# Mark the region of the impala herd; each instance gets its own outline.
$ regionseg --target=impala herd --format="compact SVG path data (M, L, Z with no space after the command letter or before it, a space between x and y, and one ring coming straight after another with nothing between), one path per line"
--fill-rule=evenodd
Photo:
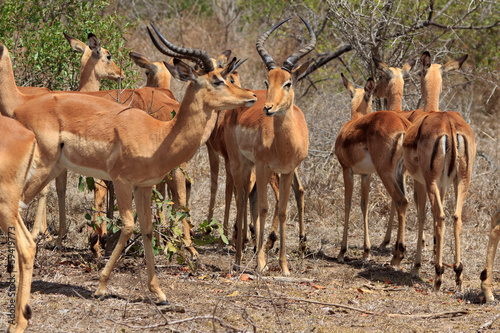
M8 49L0 45L0 225L16 247L8 261L8 272L16 275L15 320L10 321L9 332L25 331L31 315L29 300L37 234L46 231L45 202L42 195L32 232L27 231L18 210L40 193L47 193L49 183L55 179L59 203L60 228L56 243L59 247L66 233L65 196L67 170L106 181L95 186L96 221L102 221L92 239L92 248L97 257L106 242L106 227L103 216L107 188L112 184L123 225L118 242L102 272L95 296L103 298L113 267L134 230L133 198L143 238L150 291L156 294L159 305L168 302L156 278L152 246L151 197L152 187L157 185L164 194L165 182L169 186L176 207L188 205L190 184L178 166L185 166L201 145L208 144L212 179L209 220L213 213L218 170L218 154L224 158L226 169L226 207L223 233L228 234L229 205L234 192L237 210L234 239L236 250L234 268L239 269L247 236L247 204L249 200L252 213L250 229L256 238L257 270L261 272L266 268L265 252L273 247L279 222L280 255L279 262L283 275L290 275L286 259L285 224L290 188L294 188L299 214L299 234L301 250L305 250L306 237L303 225L304 190L301 186L297 169L308 153L309 137L304 114L294 103L294 87L296 80L309 66L309 62L297 63L315 48L316 37L310 26L302 19L311 37L306 45L288 57L280 68L264 47L265 40L289 18L277 24L259 37L255 46L267 69L266 90L255 91L242 88L236 68L244 62L231 58L229 49L213 60L205 51L180 47L170 43L152 24L148 32L156 48L173 59L170 63L154 62L135 52L129 54L137 65L146 69L147 87L116 92L98 90L100 79L123 80L124 74L94 35L89 34L88 44L64 34L72 48L82 53L79 92L52 92L44 88L16 87ZM343 84L351 97L351 119L340 130L335 143L335 152L343 171L345 195L345 218L341 249L336 261L343 262L346 249L354 175L361 174L361 206L364 224L364 259L369 259L371 246L368 233L368 201L371 175L377 173L392 199L391 218L397 212L398 231L391 265L399 266L406 250L404 238L406 209L408 204L405 181L407 172L413 177L419 224L417 250L412 276L418 276L421 263L426 197L429 199L434 220L435 292L440 290L444 270L442 260L445 215L443 209L446 190L452 183L455 190L454 230L456 286L461 291L463 266L460 259L461 212L470 181L475 154L474 135L470 127L457 112L440 112L439 105L443 73L461 68L467 55L442 65L432 63L430 53L424 52L421 57L421 87L424 109L402 112L403 81L415 65L414 61L406 62L402 68L390 67L374 55L373 60L380 73L378 82L368 79L364 88L356 88L342 75ZM485 271L481 272L482 288L488 302L494 300L491 288L493 260L500 235L500 210L493 217ZM264 247L264 227L268 211L267 186L271 182L277 199L272 230ZM188 83L182 103L177 102L169 89L171 76ZM388 99L388 111L372 112L372 95ZM198 255L191 243L189 222L184 219L184 238L193 258ZM391 220L381 247L390 243Z

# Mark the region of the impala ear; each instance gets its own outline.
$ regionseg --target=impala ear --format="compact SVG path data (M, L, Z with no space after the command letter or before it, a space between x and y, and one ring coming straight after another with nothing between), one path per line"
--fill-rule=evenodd
M294 82L297 82L298 78L300 78L303 73L308 69L311 63L311 59L298 66L294 69L292 71L292 77Z
M72 49L78 52L84 53L87 46L86 44L79 40L71 36L70 36L63 32L65 38L66 38L70 45Z
M224 67L227 63L232 51L231 50L227 50L223 52L217 57L216 64L215 64L217 68L224 68Z
M100 41L94 34L90 33L88 35L88 45L92 51L94 56L100 57L101 55L101 50Z
M414 66L416 62L416 61L412 59L405 63L402 68L403 78L405 79L409 77L409 73Z
M176 58L175 58L172 65L168 63L164 62L165 65L173 77L181 81L195 81L195 83L198 79L198 76L192 67L188 65L180 60Z
M156 69L156 66L152 63L145 57L142 55L135 52L130 52L129 55L131 57L135 64L141 67L149 70L153 70Z
M355 89L354 86L346 79L342 72L341 75L341 76L343 84L346 89L350 94L351 98L353 98L355 91Z
M373 95L373 93L375 89L375 84L374 80L370 77L367 81L364 88L365 92L371 95Z
M384 73L389 81L394 75L394 74L390 69L388 65L377 57L376 56L372 56L372 60L373 60L377 69Z
M424 51L421 57L421 61L423 72L428 69L431 65L431 63L432 63L430 54L428 51Z
M468 54L465 54L465 55L459 58L452 60L448 62L443 66L443 70L444 72L448 72L453 70L457 70L461 68L462 65L468 57Z

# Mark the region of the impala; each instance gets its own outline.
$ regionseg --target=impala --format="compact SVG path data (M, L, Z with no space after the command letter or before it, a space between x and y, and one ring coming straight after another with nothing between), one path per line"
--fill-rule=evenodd
M23 222L19 213L19 204L24 185L35 165L37 147L34 134L25 128L16 121L0 115L0 226L7 236L8 249L7 254L8 259L7 270L11 275L10 283L8 287L9 297L14 294L15 300L10 298L8 308L15 307L15 312L10 312L6 317L9 324L8 332L23 332L26 328L32 312L31 308L28 304L30 295L33 266L36 245L28 230ZM4 56L5 47L0 44L0 57Z
M385 98L387 102L387 110L398 112L398 113L411 121L418 112L416 111L402 111L402 102L404 87L404 80L409 77L409 73L415 64L415 60L411 60L405 63L401 68L388 66L387 64L375 56L372 57L377 69L381 74L375 88L374 96L378 98ZM396 209L395 201L392 201L390 215L385 236L379 248L384 250L390 242L393 222Z
M424 102L424 115L420 116L407 131L403 144L404 148L404 164L414 180L416 194L418 198L417 207L419 227L416 258L412 274L418 276L421 263L421 256L424 219L420 216L425 213L425 192L428 195L434 220L434 234L436 259L435 264L436 276L434 282L434 289L437 293L441 287L444 270L442 262L443 245L445 226L444 222L445 216L443 208L446 191L450 184L454 184L455 192L455 211L453 215L454 222L455 256L454 270L456 274L456 280L457 290L461 290L463 265L461 261L460 250L460 237L462 225L461 212L470 181L475 154L475 144L473 131L458 113L453 111L439 112L439 98L442 88L442 74L454 70L458 70L466 59L467 55L457 59L449 61L445 65L433 64L429 53L425 51L421 57L421 80L422 98Z
M124 78L123 72L112 59L111 53L107 50L101 47L99 39L93 34L88 34L88 45L79 40L64 33L64 35L74 50L82 53L80 72L80 81L78 90L82 92L87 92L98 91L100 86L100 81L104 79L119 80ZM67 231L66 222L66 208L65 203L67 172L63 171L60 176L56 178L56 190L58 195L59 215L59 237L55 240L58 247L62 247L62 240ZM32 231L32 235L36 238L40 232L46 232L47 228L46 215L46 199L49 189L48 187L42 191L38 202L38 206L34 225ZM96 209L94 221L102 220L104 208L104 200L106 193L106 188L104 183L96 182L95 193L95 205ZM33 87L18 87L20 92L29 95L21 98L18 105L32 98L31 95L37 95L51 92L47 88ZM94 244L90 247L98 254L99 245L94 237Z
M168 67L174 77L189 82L183 101L175 118L169 122L159 121L140 110L127 107L98 97L72 94L46 94L23 104L14 110L15 118L35 134L39 146L40 156L37 160L36 167L24 188L22 202L28 202L65 168L81 174L113 181L123 227L118 242L101 274L100 284L94 295L103 297L113 266L133 232L134 220L132 209L132 193L134 198L144 244L148 275L149 290L155 293L160 303L166 303L166 297L160 288L155 273L151 239L152 235L151 210L150 202L152 186L159 182L170 170L191 158L200 145L205 127L214 110L224 110L253 104L257 99L253 92L234 86L225 79L234 67L234 60L221 70L214 68L209 56L203 51L180 48L167 41L158 33L168 47L182 56L199 61L202 67L198 72L178 59ZM5 92L14 97L18 96L17 87L13 83ZM9 54L5 52L6 58L10 62ZM30 250L30 255L34 257L34 251ZM0 95L1 101L6 96Z
M283 275L290 275L286 259L285 232L286 211L290 189L295 170L307 155L309 141L307 126L303 113L294 103L293 81L308 68L308 62L294 69L297 62L315 47L316 37L310 26L303 20L312 38L305 47L288 57L280 69L262 45L272 32L289 19L285 19L260 36L256 44L257 50L269 71L266 82L267 90L256 91L257 103L250 108L226 111L224 122L225 140L229 156L231 171L236 190L237 216L236 228L237 234L235 266L239 266L242 256L243 238L247 231L244 227L244 221L247 217L244 213L250 189L250 175L255 167L258 201L258 220L255 224L257 251L257 270L262 271L266 266L263 246L264 227L268 209L267 186L273 171L280 174L279 191L280 253L279 261Z
M493 266L498 243L500 239L500 209L492 216L491 225L491 229L489 237L489 242L487 250L486 258L486 262L484 270L480 273L481 284L481 288L485 296L486 302L494 302L494 297L491 289L492 281Z
M226 174L225 193L225 208L223 226L225 235L228 236L228 226L229 214L234 187L234 184L230 170L230 163L225 141L224 122L224 113L219 112L216 125L207 143L207 149L210 163L211 179L211 195L207 220L210 221L213 216L218 183L219 161L218 155L224 158ZM303 222L304 198L304 190L301 184L296 171L295 171L292 185L297 203L299 226L300 250L304 253L306 246L306 239ZM270 182L276 201L271 231L265 246L265 252L269 251L277 240L276 231L279 221L278 215L279 205L279 175L273 171ZM253 218L252 222L256 221L257 197L256 187L254 184L253 189L250 193L250 204ZM213 64L222 67L226 64L230 51L227 53L223 52ZM229 78L234 84L241 86L238 73L235 69ZM235 244L237 235L236 230L233 235L233 241ZM252 235L255 235L254 225L251 226ZM252 173L251 181L255 182L255 177ZM247 233L243 234L245 244Z
M371 112L372 104L372 96L376 85L371 78L367 81L364 89L357 89L342 75L343 84L352 97L351 108L351 119L341 129L336 139L335 146L335 153L342 167L343 171L345 194L345 214L343 235L340 252L337 258L337 262L343 262L345 253L347 249L347 237L353 187L353 180L354 174L361 174L361 209L363 214L364 228L364 252L363 257L366 261L370 256L370 242L368 232L368 206L369 188L372 174L377 173L396 206L398 217L398 235L391 264L398 267L405 253L404 235L406 207L408 203L405 191L405 171L403 165L402 141L406 130L410 125L409 121L392 111L385 111Z

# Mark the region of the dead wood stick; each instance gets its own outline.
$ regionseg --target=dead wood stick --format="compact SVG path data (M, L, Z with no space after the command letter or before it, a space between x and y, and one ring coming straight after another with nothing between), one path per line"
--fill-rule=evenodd
M499 318L500 318L500 311L498 314L494 316L491 320L481 326L478 330L478 332L482 332L484 330L488 328Z
M380 313L366 310L335 303L328 303L309 300L297 298L289 297L275 297L281 299L314 304L323 305L342 308L360 312L364 314L382 316L393 318L394 317L400 317L423 318L437 318L444 317L465 315L469 313L469 312L465 310L459 311L453 311L436 313L424 314L402 314ZM257 295L241 295L241 297L267 298L268 297Z

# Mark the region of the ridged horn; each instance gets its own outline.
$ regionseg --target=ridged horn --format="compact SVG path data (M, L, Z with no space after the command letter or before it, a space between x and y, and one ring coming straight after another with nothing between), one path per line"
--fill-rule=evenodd
M291 17L280 22L275 25L262 35L259 37L256 43L256 47L257 51L261 57L265 64L268 70L271 70L277 67L276 63L266 50L264 49L263 44L267 39L271 33L284 23L291 19Z
M284 62L282 68L283 69L289 72L291 72L293 68L299 60L313 50L316 44L316 36L313 30L310 26L303 18L299 16L299 17L303 22L306 26L308 30L311 37L310 43L301 49L300 49L295 53L288 57Z
M213 62L208 54L201 50L188 48L179 47L171 43L157 30L155 26L151 22L151 26L155 32L162 43L168 48L172 51L178 53L177 57L182 56L185 58L191 59L193 60L198 59L200 64L202 68L205 72L210 72L214 70Z

